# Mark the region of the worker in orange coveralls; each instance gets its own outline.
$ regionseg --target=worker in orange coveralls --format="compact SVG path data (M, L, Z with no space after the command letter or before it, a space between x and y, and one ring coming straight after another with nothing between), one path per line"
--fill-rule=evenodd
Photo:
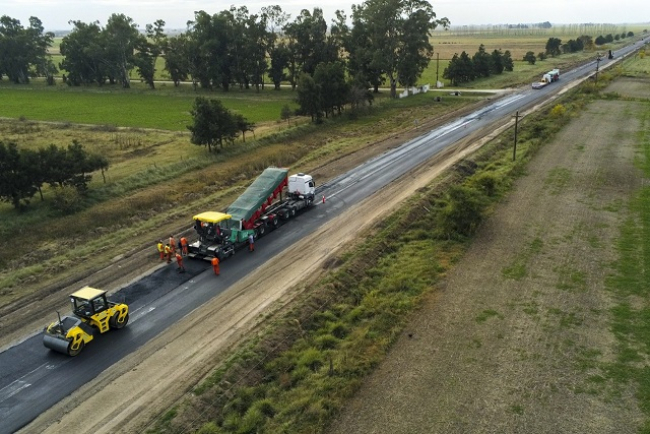
M159 252L161 262L163 259L164 261L164 254L165 256L164 249L164 245L162 241L163 240L159 240L158 245L157 243L157 248Z
M219 264L220 262L218 258L216 257L214 257L211 262L212 266L213 266L214 274L218 276L220 275L220 268Z
M169 240L169 245L173 254L174 253L176 252L176 243L174 238L173 235L170 235Z
M182 253L185 257L188 253L188 243L186 238L185 237L181 237L180 240L180 242Z
M183 263L183 257L178 253L175 254L178 266L178 272L180 273L184 273L185 271L185 269Z
M171 263L172 250L171 249L169 245L167 245L169 244L165 245L164 251L167 258L167 263Z

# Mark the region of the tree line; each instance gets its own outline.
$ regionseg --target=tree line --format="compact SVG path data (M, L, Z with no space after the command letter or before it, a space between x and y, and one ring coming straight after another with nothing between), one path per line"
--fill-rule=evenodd
M486 52L485 45L481 44L477 52L471 58L464 50L459 56L456 52L443 72L443 77L450 80L453 86L472 81L478 78L488 77L494 74L501 74L505 71L513 71L514 67L514 63L509 50L502 52L496 49L491 53Z
M75 141L66 148L53 145L35 150L20 148L16 143L0 141L0 200L10 203L17 209L29 204L34 195L38 192L43 201L42 187L47 184L51 187L57 189L72 188L81 193L85 191L94 171L101 170L102 176L109 166L108 160L104 156L88 153L79 142Z
M604 37L600 35L594 39L591 35L582 35L574 40L573 38L563 44L561 39L553 37L549 38L545 46L545 51L537 54L529 50L522 59L530 64L535 64L537 60L544 60L549 57L555 57L562 54L578 52L585 50L592 50L595 46L599 46L627 37L633 37L635 33L629 32L614 36L610 34Z
M352 5L351 26L343 11L336 11L336 17L328 27L321 8L305 9L293 20L277 5L265 7L258 13L252 13L244 6L231 8L212 15L198 10L185 33L171 37L165 34L163 20L147 25L143 34L130 17L120 14L111 14L105 26L73 20L73 30L61 41L60 52L65 58L58 66L67 72L66 81L71 86L117 84L126 88L130 86L130 72L135 70L144 82L153 88L156 58L164 56L166 70L175 84L188 80L203 88L219 88L226 91L233 86L261 88L267 76L277 90L283 82L289 82L294 90L304 72L313 77L320 64L341 63L348 75L376 90L387 82L394 97L398 86L414 86L434 52L429 40L432 31L439 26L447 28L451 22L447 18L437 19L430 3L423 0L366 0L362 5ZM20 70L25 78L17 82L27 82L29 74L42 75L43 59L49 59L46 50L51 44L53 35L42 31L38 18L31 18L29 28L23 29L18 21L5 16L0 21L0 73L14 78L13 70ZM38 54L13 63L2 48L6 46L35 46Z

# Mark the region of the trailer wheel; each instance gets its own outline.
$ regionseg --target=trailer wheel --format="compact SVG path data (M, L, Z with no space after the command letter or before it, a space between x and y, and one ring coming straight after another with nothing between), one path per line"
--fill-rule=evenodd
M273 226L277 228L279 223L279 219L278 219L277 215L273 217L272 222Z
M263 224L259 226L258 231L258 237L260 237L264 235L266 229L265 224Z
M292 207L291 209L290 207L290 216L293 217L296 215L296 209Z

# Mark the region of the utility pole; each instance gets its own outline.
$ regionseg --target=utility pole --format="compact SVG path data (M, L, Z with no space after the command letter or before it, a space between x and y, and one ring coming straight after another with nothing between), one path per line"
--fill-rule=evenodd
M596 69L595 80L595 84L597 84L598 75L599 67L599 62L601 61L601 57L599 53L597 56L596 63Z
M519 112L517 111L515 116L515 131L514 138L513 157L513 163L516 159L516 152L517 140L518 126Z
M437 54L436 71L436 88L438 88L439 76L439 53L435 53Z

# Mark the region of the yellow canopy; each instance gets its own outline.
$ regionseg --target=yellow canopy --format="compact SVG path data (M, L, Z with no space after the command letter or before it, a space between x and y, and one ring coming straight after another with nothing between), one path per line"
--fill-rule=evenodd
M193 217L193 220L198 221L209 223L218 223L232 218L231 214L225 214L225 213L209 211L210 212L205 212L198 214Z
M73 297L85 300L90 300L95 298L105 293L106 291L94 288L87 286L70 295Z

